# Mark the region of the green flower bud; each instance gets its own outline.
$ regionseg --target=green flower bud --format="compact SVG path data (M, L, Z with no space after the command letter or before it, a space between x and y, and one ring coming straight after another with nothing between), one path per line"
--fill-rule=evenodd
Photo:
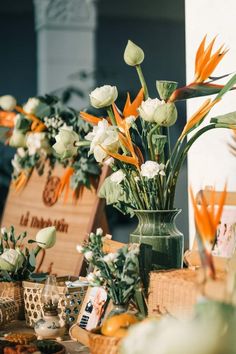
M45 228L44 228L39 231L36 236L36 242L37 242L39 247L46 249L53 247L56 241L56 228L53 226Z
M64 128L60 129L59 134L55 136L56 142L53 146L54 151L59 155L59 157L63 159L72 157L76 155L78 150L78 148L76 144L79 140L79 136L72 130Z
M156 87L160 97L163 100L167 100L175 90L177 88L178 84L177 82L171 81L156 81Z
M144 53L142 49L130 40L129 39L124 52L124 60L127 65L134 66L138 65L142 63L144 59Z
M154 120L158 125L167 127L171 126L176 123L177 117L177 111L176 107L174 103L163 103L157 107L155 111Z
M15 129L14 128L13 133L9 141L9 145L16 148L23 147L27 146L26 145L26 136L22 131Z

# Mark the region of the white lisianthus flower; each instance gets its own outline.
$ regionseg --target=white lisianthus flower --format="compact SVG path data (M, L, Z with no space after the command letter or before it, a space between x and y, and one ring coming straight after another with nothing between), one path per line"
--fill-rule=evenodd
M76 244L76 251L79 253L83 253L84 249L84 247L78 244L77 246Z
M89 261L91 261L93 258L93 252L91 251L87 251L84 253L84 257Z
M92 106L96 108L102 108L110 106L117 98L118 96L118 92L116 86L106 85L97 88L90 93L90 101Z
M88 274L87 277L86 276L88 282L90 283L94 283L96 281L96 277L94 273L92 273L92 272Z
M13 96L9 95L5 95L0 97L0 105L3 110L7 111L11 111L15 108L17 103L15 98Z
M72 157L77 154L78 148L76 145L77 142L79 142L79 136L73 130L68 127L65 127L60 129L58 134L55 138L56 142L53 146L53 148L58 155L63 159Z
M105 263L110 264L116 261L117 257L117 254L115 253L110 253L108 254L103 257L104 262L107 262Z
M141 165L141 170L140 174L144 177L146 177L149 179L156 177L158 174L165 175L164 169L164 165L162 164L158 164L157 162L153 161L146 161L145 163Z
M38 98L34 97L30 98L29 98L27 102L23 105L23 109L26 113L36 115L34 116L40 117L44 117L48 115L49 115L51 110L49 105L43 102Z
M92 132L88 133L85 137L85 139L91 141L90 149L89 154L93 153L96 161L99 162L103 162L103 160L109 155L102 149L104 148L110 152L117 152L119 147L119 139L118 135L117 130L114 126L110 126L105 118L103 120L99 122L97 126L94 127Z
M115 172L110 176L110 180L114 183L119 184L125 179L125 174L121 169Z
M135 116L131 115L127 117L126 116L125 121L128 123L126 124L132 125L132 124L135 120Z
M35 133L29 133L27 136L26 141L26 145L28 149L29 155L33 155L41 151L45 151L45 153L49 152L50 148L50 146L47 138L45 133L39 132Z
M98 236L102 236L103 234L103 229L101 228L97 228L96 231L96 235Z
M138 65L142 63L144 59L144 53L142 49L130 40L129 39L124 52L124 60L127 65L134 66Z
M101 276L101 271L100 270L96 270L94 273L96 277L100 278Z

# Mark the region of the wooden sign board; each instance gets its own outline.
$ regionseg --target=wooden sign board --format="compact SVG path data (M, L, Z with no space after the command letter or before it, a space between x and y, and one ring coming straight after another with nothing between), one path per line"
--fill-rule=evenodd
M213 262L216 270L221 271L225 271L227 268L228 262L232 257L235 253L236 249L236 192L228 192L227 195L224 208L221 219L220 224L217 231L217 240L212 252L213 258ZM185 256L185 261L189 267L199 267L201 263L196 236L195 238L192 250L186 251ZM210 201L210 187L203 190L206 201ZM216 192L216 206L221 194L220 192Z
M1 224L8 229L13 224L17 233L24 231L28 232L28 238L34 239L38 230L44 227L55 225L57 232L57 241L53 248L46 250L46 254L40 271L47 271L52 268L52 274L63 275L79 275L83 264L83 256L76 251L76 245L82 243L89 233L99 227L103 227L105 234L108 230L104 213L104 201L98 198L95 191L85 189L81 198L76 205L72 203L72 198L68 198L67 204L63 204L63 196L58 200L55 199L55 187L63 174L63 168L59 166L55 168L49 178L46 169L44 175L39 177L36 171L34 171L25 189L17 193L12 186L10 189ZM100 180L100 183L105 177L108 170L103 170Z

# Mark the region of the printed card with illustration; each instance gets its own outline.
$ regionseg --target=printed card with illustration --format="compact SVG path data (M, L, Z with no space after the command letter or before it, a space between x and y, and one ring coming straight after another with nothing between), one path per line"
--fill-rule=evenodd
M88 330L94 329L95 327L99 326L104 315L107 305L107 299L108 301L107 292L101 287L89 287L86 294L84 301L77 320L77 325L82 328Z
M212 252L213 255L216 256L220 257L231 258L235 251L236 245L236 206L230 206L226 205L224 208L220 223L217 230L217 240Z

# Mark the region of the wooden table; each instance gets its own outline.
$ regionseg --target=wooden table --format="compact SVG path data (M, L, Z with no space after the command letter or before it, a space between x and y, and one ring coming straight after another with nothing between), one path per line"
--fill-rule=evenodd
M28 332L34 333L34 329L27 327L24 321L14 321L0 329L0 338L4 340L4 334L11 332ZM76 353L84 354L88 354L89 352L88 348L79 343L72 341L68 335L67 335L63 341L61 342L65 347L67 351L67 354L78 354Z

